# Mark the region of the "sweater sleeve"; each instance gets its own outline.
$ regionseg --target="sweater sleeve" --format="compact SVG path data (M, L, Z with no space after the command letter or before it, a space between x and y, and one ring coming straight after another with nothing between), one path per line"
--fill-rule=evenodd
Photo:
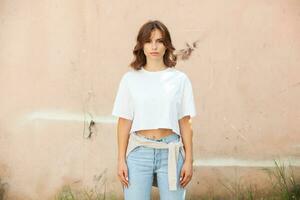
M184 117L184 116L188 116L193 117L197 115L196 111L194 98L192 84L190 80L186 75L183 83L182 95L179 109L178 114L178 120Z
M113 106L112 113L113 116L120 117L131 120L133 119L133 104L128 85L127 78L126 74L124 74L121 79L119 83L118 89L116 95Z

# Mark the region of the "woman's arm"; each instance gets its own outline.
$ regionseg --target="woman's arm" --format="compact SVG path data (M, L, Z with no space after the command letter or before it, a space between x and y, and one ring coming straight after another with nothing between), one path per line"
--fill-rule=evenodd
M120 117L118 120L117 136L118 138L118 177L122 184L126 187L128 187L129 182L128 177L128 169L126 161L126 152L128 144L129 134L130 128L131 130L132 120L130 120L123 118Z
M180 132L182 137L182 141L184 146L185 154L185 158L183 166L181 170L181 173L180 184L184 187L188 184L192 177L193 173L193 146L192 137L193 135L192 124L190 116L186 116L179 120L179 122Z
M117 132L118 140L118 161L125 161L126 156L126 152L128 143L129 136L129 132L131 128L132 122L132 120L130 120L123 118L119 117L118 122Z
M185 162L189 162L192 163L193 161L193 150L192 135L193 137L192 123L190 117L191 116L186 116L179 120L180 134L181 132L181 134L184 147L185 153Z

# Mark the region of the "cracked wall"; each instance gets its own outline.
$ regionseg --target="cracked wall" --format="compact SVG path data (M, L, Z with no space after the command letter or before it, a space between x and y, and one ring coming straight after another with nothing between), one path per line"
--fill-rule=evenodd
M158 2L102 1L15 1L1 0L0 5L0 20L1 24L0 39L0 87L1 91L0 110L0 140L1 152L0 157L1 179L9 184L8 194L11 199L29 199L50 198L65 184L76 186L91 186L95 185L94 178L106 171L107 191L121 192L121 188L115 174L117 156L116 145L116 119L111 116L112 104L121 75L125 72L131 59L136 35L140 25L149 19L159 19L166 24L170 31L174 45L178 49L183 48L186 42L192 42L199 39L198 47L188 61L178 62L177 68L187 73L192 82L198 115L193 121L195 173L189 188L188 194L196 194L204 192L217 176L232 174L232 177L253 177L253 182L263 178L259 168L275 166L271 159L280 158L298 168L300 164L300 129L299 125L300 115L300 67L300 2L295 0L270 1L266 0L244 1L165 1L158 6Z

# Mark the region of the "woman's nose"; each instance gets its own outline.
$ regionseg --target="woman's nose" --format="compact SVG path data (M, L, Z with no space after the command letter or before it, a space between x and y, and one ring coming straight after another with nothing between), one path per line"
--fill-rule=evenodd
M157 44L156 43L152 43L152 48L155 49L157 48Z

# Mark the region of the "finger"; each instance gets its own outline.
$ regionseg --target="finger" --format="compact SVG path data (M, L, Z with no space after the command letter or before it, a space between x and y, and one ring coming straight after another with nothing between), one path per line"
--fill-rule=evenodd
M186 173L181 182L182 185L185 185L188 180L190 176L187 174Z
M183 180L182 185L184 187L190 182L191 178L191 176L189 175L187 175L185 180Z
M128 183L124 175L124 172L120 172L118 176L119 179L122 184L127 187L128 185Z
M125 182L122 178L120 181L124 187L128 187L127 182L126 184L126 180Z
M123 181L122 184L124 187L128 188L128 184L127 186L126 182Z
M178 180L182 181L185 175L185 170L182 170L180 174L180 179Z
M122 179L126 186L127 188L129 183L128 179L128 175L126 174L128 174L126 170L124 170L122 175Z
M128 183L128 171L126 170L125 169L124 174L125 178L127 181Z
M183 175L180 180L181 183L185 182L185 181L187 177L187 173L185 172L183 172Z
M190 183L191 179L188 179L186 183L184 184L184 188L185 187Z

